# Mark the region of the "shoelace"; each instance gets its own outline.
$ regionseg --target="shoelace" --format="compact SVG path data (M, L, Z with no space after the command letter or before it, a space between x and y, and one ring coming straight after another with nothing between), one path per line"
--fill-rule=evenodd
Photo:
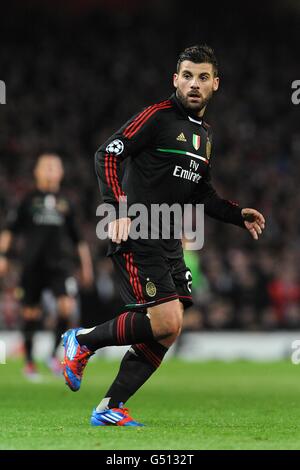
M79 375L81 375L84 369L87 364L88 360L91 355L91 354L87 352L83 352L76 358L78 362L77 363L77 371Z
M128 417L129 415L129 409L127 408L113 408L114 411L123 413L127 415Z

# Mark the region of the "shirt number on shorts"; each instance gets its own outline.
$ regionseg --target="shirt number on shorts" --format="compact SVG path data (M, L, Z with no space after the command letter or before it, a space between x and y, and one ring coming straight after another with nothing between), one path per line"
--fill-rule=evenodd
M191 271L188 270L187 272L186 270L185 277L187 281L187 287L189 292L191 293L192 291L192 276Z

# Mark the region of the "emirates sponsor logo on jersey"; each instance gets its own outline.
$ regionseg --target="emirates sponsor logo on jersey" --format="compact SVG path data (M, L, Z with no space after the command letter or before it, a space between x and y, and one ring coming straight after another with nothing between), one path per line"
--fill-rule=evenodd
M178 165L176 165L173 172L173 176L177 177L191 181L198 184L202 176L199 174L189 169L185 169Z
M173 172L173 176L188 180L198 184L202 176L202 175L197 172L199 168L199 164L195 160L191 160L190 163L190 167L189 169L185 169L178 165L176 165Z

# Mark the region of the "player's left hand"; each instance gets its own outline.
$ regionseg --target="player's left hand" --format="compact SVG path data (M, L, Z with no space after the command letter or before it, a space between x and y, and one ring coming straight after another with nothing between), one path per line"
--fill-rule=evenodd
M259 240L258 239L265 227L265 220L262 214L256 210L251 208L243 208L242 211L242 215L244 219L244 222L245 226L255 240Z

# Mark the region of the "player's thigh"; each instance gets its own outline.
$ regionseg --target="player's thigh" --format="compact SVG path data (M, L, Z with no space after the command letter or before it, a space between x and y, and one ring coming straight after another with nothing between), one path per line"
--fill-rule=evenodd
M135 252L115 253L112 258L118 283L117 283L120 293L125 305L125 310L137 310L147 312L148 308L157 305L170 302L178 297L170 271L168 262L163 256L155 254L143 254Z
M21 313L25 321L26 320L33 320L38 319L41 315L40 301L43 288L44 280L44 275L42 272L35 269L25 269L22 274L21 279L21 292L20 299L22 306Z

